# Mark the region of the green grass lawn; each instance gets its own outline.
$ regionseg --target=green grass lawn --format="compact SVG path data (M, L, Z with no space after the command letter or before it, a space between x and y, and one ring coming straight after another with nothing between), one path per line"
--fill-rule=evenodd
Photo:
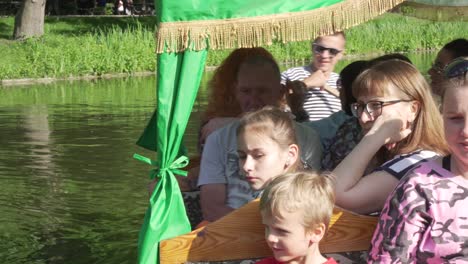
M0 18L0 79L79 76L88 75L99 75L107 73L130 73L155 70L155 46L154 39L155 17L75 17L63 18L46 17L45 32L43 37L20 42L11 40L14 22L14 17ZM432 49L438 49L450 40L461 37L468 38L468 22L457 21L445 22L436 22L388 13L371 21L352 28L346 31L347 39L347 54L356 54L402 52ZM276 43L268 48L278 61L295 60L310 58L310 45L308 41L285 44ZM209 52L207 65L218 65L231 50Z
M13 31L14 18L0 18L0 26L3 30L0 36L0 58L5 61L0 66L0 79L34 77L60 77L90 75L99 75L105 73L127 73L143 71L155 71L154 38L155 19L151 17L141 17L137 19L130 17L85 17L57 18L47 17L45 25L45 33L43 37L22 42L12 42L10 36Z

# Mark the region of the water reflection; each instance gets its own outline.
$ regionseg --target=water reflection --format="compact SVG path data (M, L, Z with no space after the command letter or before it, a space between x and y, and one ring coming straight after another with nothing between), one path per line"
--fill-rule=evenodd
M0 262L5 263L93 263L100 262L117 263L135 263L137 236L147 204L146 177L149 168L132 159L132 153L138 152L149 156L153 155L135 147L134 142L141 132L155 105L154 78L134 79L91 82L57 83L53 85L4 89L0 90L0 146L0 182L3 191L0 195L0 241Z
M111 80L63 82L46 85L0 88L0 187L0 263L135 263L138 234L147 205L146 184L149 166L132 159L133 152L151 157L155 154L136 147L134 143L143 130L155 107L155 78L112 79ZM190 154L195 154L195 142L198 129L199 112L206 106L206 88L203 87L192 112L185 139ZM435 54L418 54L409 56L420 69L427 70ZM349 60L338 64L338 71L347 64Z

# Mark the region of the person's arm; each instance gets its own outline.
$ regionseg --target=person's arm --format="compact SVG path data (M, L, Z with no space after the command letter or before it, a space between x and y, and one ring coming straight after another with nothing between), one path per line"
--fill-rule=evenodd
M409 181L400 183L393 193L391 198L387 202L380 216L377 227L374 233L369 252L369 256L368 263L416 263L416 251L422 240L431 220L427 213L427 202L423 193L415 188L418 184L417 179L408 177Z
M371 129L351 152L332 172L336 177L336 204L341 207L360 213L370 213L380 209L383 205L386 198L399 181L386 172L375 172L363 178L362 177L367 166L380 148L387 144L392 144L399 141L408 136L411 131L407 129L402 130L402 122L400 119L382 115L375 120Z
M198 186L200 186L200 203L204 219L210 221L215 221L234 209L226 205L227 189L227 181L225 173L225 162L226 154L222 145L219 139L219 133L215 132L208 136L203 150L200 168L200 172L198 182Z
M398 184L398 180L390 174L384 171L379 171L367 175L361 179L351 188L347 191L341 193L337 191L336 196L336 205L343 208L359 214L369 214L381 211L387 198ZM336 184L338 184L342 180L337 175Z
M234 209L226 205L226 184L207 184L201 186L200 197L200 201L203 215L204 219L211 222L216 220L224 216L234 210Z

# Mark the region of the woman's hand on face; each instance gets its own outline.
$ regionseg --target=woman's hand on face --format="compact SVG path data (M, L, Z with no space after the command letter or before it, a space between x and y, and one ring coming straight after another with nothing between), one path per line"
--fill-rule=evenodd
M406 128L406 124L404 124L403 120L397 116L393 114L383 114L378 117L374 122L372 127L366 135L374 135L378 136L382 141L382 145L385 145L386 149L391 149L396 146L396 143L402 140L411 134L411 128Z

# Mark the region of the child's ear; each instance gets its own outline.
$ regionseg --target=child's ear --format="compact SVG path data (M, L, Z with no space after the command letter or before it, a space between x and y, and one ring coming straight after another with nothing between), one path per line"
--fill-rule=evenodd
M290 144L288 148L288 158L289 164L295 164L295 163L299 157L299 147L295 144Z
M326 228L325 224L322 223L317 225L310 231L309 232L309 238L311 243L318 243L321 241L325 234Z

